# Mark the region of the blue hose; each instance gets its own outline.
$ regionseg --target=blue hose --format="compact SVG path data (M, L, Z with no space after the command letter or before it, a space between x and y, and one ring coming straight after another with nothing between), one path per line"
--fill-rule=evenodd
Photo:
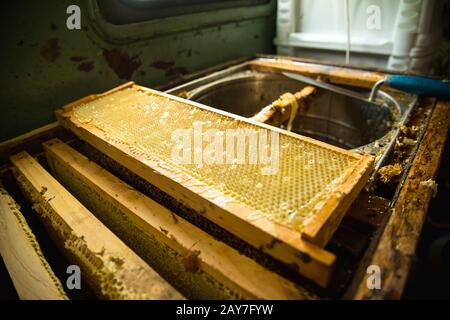
M413 94L420 96L430 96L435 97L439 99L450 100L450 83L423 77L415 76L394 75L387 78L385 83L391 87L397 89Z

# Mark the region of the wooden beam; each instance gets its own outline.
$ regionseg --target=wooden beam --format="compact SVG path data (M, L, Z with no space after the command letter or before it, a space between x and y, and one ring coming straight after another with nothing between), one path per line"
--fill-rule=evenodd
M42 253L39 244L21 212L19 206L15 201L0 184L0 252L18 295L22 300L66 300L68 298L59 279L55 275L53 271Z
M53 138L57 136L64 141L74 138L74 135L61 126L57 121L49 124L8 140L0 142L0 170L9 167L9 157L21 151L26 151L32 154L36 154L43 151L42 150L41 142Z
M308 299L315 296L274 273L269 271L254 261L214 238L136 190L58 139L53 139L43 144L49 163L56 177L91 208L95 208L99 219L118 235L156 269L174 281L179 283L179 287L185 290L185 295L195 299L230 298L261 299ZM182 262L195 252L193 262L197 264L194 270L184 267ZM172 258L172 251L176 252L176 256Z
M384 78L385 74L378 72L352 69L326 65L322 65L310 63L298 62L282 59L257 59L249 62L249 65L251 69L259 71L272 72L297 72L313 78L319 77L323 80L327 80L333 83L367 88L371 88L375 82Z
M392 212L374 253L367 265L375 265L380 267L382 276L381 281L381 289L370 290L366 285L368 273L363 278L353 297L357 299L397 299L401 298L415 254L418 241L427 212L430 200L434 192L433 188L424 182L435 178L439 168L441 156L444 149L450 123L450 102L438 102L434 110L423 139L420 143L418 150L399 195L393 207Z
M35 210L46 225L50 234L58 240L58 244L64 246L64 252L72 262L81 268L82 275L100 297L108 299L179 299L183 297L175 290L107 228L73 196L65 189L33 158L27 152L22 152L11 157L11 161L14 166L14 171L19 185L24 193L33 204Z

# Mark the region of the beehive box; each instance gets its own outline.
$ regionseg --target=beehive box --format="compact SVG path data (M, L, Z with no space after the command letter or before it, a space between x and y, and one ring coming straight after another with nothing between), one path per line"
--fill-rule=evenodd
M160 92L129 83L102 94L89 96L68 105L56 112L61 124L125 167L196 212L282 262L291 265L308 278L322 285L329 282L335 256L323 249L333 234L351 203L364 185L371 171L373 161L372 157L353 153L321 142ZM256 144L260 149L245 149L249 157L243 161L225 152L221 155L213 154L217 149L211 148L211 141L222 134L222 147L240 133L246 134L249 142L255 135L266 144ZM180 161L174 158L175 141L173 132L181 132L181 136L190 136L191 156L190 161ZM278 151L271 164L258 162L261 150L266 151L266 158L274 150ZM199 156L195 152L212 149L208 163L206 153ZM239 140L235 140L232 151L236 157ZM195 141L202 133L210 137ZM271 151L263 150L269 144L273 147ZM209 160L222 158L222 162Z

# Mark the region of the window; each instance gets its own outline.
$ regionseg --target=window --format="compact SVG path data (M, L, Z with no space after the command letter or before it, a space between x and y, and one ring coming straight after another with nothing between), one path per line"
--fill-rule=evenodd
M112 24L121 25L169 17L208 11L212 11L229 8L244 7L254 6L268 3L271 0L98 0L98 6L101 13L105 20Z

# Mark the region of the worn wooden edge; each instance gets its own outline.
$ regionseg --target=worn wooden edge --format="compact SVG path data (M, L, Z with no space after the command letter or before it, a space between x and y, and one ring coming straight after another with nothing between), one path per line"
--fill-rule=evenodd
M19 206L3 187L0 181L0 253L20 299L25 300L68 300L67 295L60 281L54 273L43 254L39 245L32 231L28 225L25 218L21 212Z
M180 78L173 80L154 86L154 89L161 91L171 90L188 82L194 81L202 77L218 72L220 72L228 68L238 66L236 65L244 64L250 60L255 59L255 56L245 56L247 57L242 57L232 60L227 61L202 70L184 75Z
M141 228L184 256L192 250L200 251L198 258L200 269L239 293L243 297L249 299L308 299L313 296L304 289L300 288L276 274L269 271L254 261L238 252L222 242L214 239L205 232L180 217L174 218L174 213L137 191L66 144L57 139L53 139L43 144L50 164L57 162L62 170L67 170L99 193L105 201L110 203L137 225Z
M131 250L96 218L75 198L65 189L33 158L27 152L22 152L11 157L11 161L14 167L13 171L17 181L25 196L33 203L33 207L40 217L45 223L50 234L55 237L69 259L80 267L85 278L99 296L108 299L179 299L183 297Z
M372 265L380 267L381 275L381 289L370 290L367 285L369 274L365 273L354 292L345 296L350 299L398 299L402 296L414 258L421 231L425 220L430 201L434 191L430 186L421 183L435 178L439 169L441 157L447 140L450 123L450 102L439 101L435 107L425 133L398 197L393 207L384 229L381 234L373 254L370 259L365 265Z
M123 84L114 88L109 90L102 93L92 94L79 99L67 104L61 108L65 111L70 111L72 108L81 104L89 102L108 95L122 90L128 88L132 87L136 84L132 81ZM58 110L55 111L58 112Z
M311 221L306 225L302 231L302 237L311 242L323 247L329 242L351 205L357 197L369 178L373 170L374 157L368 156L360 159L358 164L350 173L346 182L338 187L332 194L330 200L324 204L324 208L316 213Z
M5 152L3 151L9 149L12 147L16 145L21 143L26 140L41 134L42 133L50 131L54 129L59 126L59 122L54 122L38 128L25 133L16 137L0 142L0 151Z
M263 58L248 62L251 69L259 71L274 72L274 71L285 72L287 71L301 73L308 76L315 77L320 76L326 78L332 82L338 84L350 85L359 87L370 88L379 80L384 78L386 74L378 72L352 69L334 66L314 64L302 62L298 62L285 59L265 59Z
M299 73L312 78L318 78L322 81L333 83L339 85L344 85L368 89L372 89L373 85L378 81L384 78L391 73L384 70L373 70L348 66L343 66L309 61L293 60L286 57L271 57L267 58L262 58L251 61L247 63L251 70L262 72L275 73L290 72ZM388 93L398 96L396 97L411 96L403 91L392 88L387 85L382 85L382 90ZM396 72L396 74L404 74L401 72Z
M47 140L57 136L64 141L70 140L74 135L64 128L56 121L49 124L38 128L16 137L2 142L0 144L0 172L6 170L9 165L9 157L14 154L22 151L26 151L32 154L35 154L41 152L41 139Z

